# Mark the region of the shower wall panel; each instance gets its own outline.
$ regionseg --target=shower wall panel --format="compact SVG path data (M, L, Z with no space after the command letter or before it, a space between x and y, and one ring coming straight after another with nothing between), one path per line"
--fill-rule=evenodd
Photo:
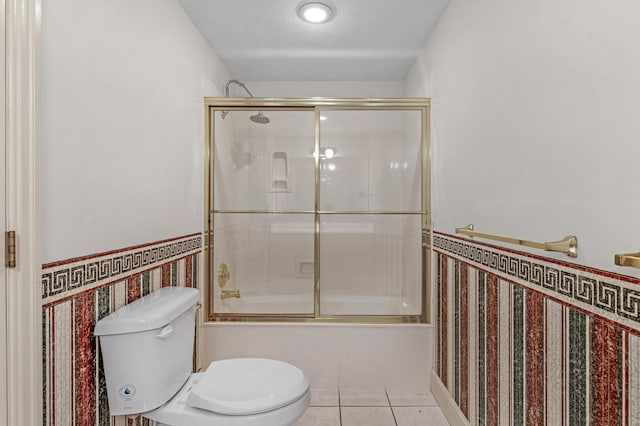
M97 321L122 306L161 287L170 286L198 287L202 241L200 233L177 238L43 265L42 283L43 355L43 425L48 426L112 425L117 426L150 424L141 418L129 419L123 416L113 417L109 415L105 381L98 339L93 336L93 329ZM133 347L131 356L137 356Z
M510 424L563 425L567 424L640 425L640 335L640 280L633 278L438 233L434 233L434 311L435 339L434 372L445 387L449 399L473 425Z

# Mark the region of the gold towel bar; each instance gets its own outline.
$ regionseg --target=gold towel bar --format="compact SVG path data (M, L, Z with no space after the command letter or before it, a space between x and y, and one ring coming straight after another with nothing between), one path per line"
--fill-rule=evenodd
M456 228L456 233L464 234L472 237L476 237L498 241L513 244L525 246L540 249L547 251L562 252L573 258L577 257L577 238L574 236L567 236L563 239L559 241L542 243L495 235L477 232L473 230L473 225L469 225L461 228Z
M627 266L631 267L640 268L640 251L635 253L616 254L614 258L615 264L621 266Z

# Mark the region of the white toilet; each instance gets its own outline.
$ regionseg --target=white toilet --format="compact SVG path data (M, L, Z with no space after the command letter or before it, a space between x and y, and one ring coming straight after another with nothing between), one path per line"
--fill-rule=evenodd
M198 289L180 287L164 287L123 307L97 322L94 332L99 337L104 366L110 415L140 415L155 421L160 425L183 426L285 426L294 425L310 404L309 380L300 369L290 364L270 359L247 358L229 359L212 362L204 373L192 373L196 307L199 300Z

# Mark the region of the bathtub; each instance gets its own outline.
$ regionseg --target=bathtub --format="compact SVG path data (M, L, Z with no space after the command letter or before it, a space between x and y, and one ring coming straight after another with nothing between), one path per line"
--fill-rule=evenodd
M424 390L429 388L429 375L432 357L432 326L425 324L374 324L312 323L271 323L243 321L239 322L202 322L198 335L198 366L203 369L214 360L238 357L262 357L282 360L298 366L308 373L313 388L387 388ZM280 283L272 294L242 293L242 298L221 300L216 293L216 311L220 313L257 313L272 314L313 312L313 297L309 290L304 294L295 294L292 287ZM411 306L404 297L374 296L342 294L322 295L321 308L325 313L347 312L353 314L413 315L419 313L419 306Z
M228 314L308 314L313 313L314 309L313 295L295 294L272 294L266 295L244 294L238 299L221 299L218 295L215 302L215 313ZM387 296L348 295L329 295L321 297L321 313L327 315L420 315L420 306L410 303L406 298Z
M199 333L198 367L205 368L214 360L239 357L263 357L281 360L298 366L309 376L312 388L375 388L424 390L429 388L429 375L432 359L432 326L424 324L400 324L378 325L346 324L217 322L200 324Z

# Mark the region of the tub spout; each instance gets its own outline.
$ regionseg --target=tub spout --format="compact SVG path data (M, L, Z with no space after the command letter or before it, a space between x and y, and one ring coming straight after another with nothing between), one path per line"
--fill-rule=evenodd
M240 290L231 291L227 290L223 290L221 293L221 297L222 299L235 298L239 298L241 297Z

